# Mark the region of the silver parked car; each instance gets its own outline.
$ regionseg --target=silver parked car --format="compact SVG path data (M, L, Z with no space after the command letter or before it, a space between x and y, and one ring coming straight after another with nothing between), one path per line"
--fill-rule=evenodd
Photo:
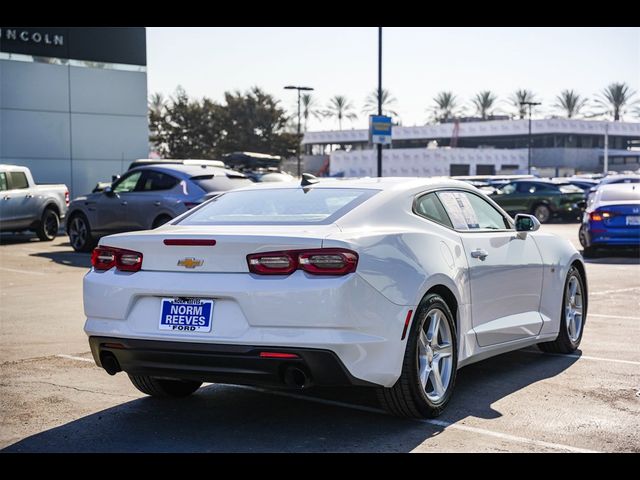
M233 170L205 165L150 165L132 169L101 192L92 193L75 199L70 204L67 217L66 229L72 246L76 251L83 252L91 251L100 237L111 234L121 232L156 228L204 201L226 191L253 184L244 174Z

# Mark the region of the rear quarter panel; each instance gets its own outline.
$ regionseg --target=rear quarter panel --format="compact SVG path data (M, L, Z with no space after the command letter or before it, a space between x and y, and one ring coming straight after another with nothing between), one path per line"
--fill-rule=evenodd
M458 309L456 321L459 339L459 357L463 360L475 347L475 339L468 307L470 300L470 292L468 274L468 266L461 241L455 232L410 212L401 215L405 227L390 226L385 229L346 229L340 233L330 234L323 242L323 247L338 247L349 248L358 252L359 260L356 273L393 303L415 309L428 291L436 285L444 285L453 293L458 304Z

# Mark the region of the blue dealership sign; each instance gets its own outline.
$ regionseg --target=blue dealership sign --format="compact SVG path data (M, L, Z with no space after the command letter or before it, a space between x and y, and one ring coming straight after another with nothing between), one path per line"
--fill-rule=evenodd
M392 125L391 118L387 116L371 115L370 118L369 132L372 143L377 144L391 144Z

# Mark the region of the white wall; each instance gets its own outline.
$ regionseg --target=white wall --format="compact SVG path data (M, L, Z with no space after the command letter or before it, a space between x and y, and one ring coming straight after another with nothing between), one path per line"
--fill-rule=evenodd
M496 173L505 165L516 165L520 168L527 168L527 149L467 149L463 148L449 149L445 148L433 149L387 149L383 150L383 176L450 176L450 164L470 164L470 175L476 175L475 165L480 164L492 164L496 166ZM345 177L377 176L377 152L374 150L351 151L336 151L332 153L330 163L330 174L334 175L343 171Z
M24 165L30 168L37 183L65 183L70 187L72 197L90 192L97 182L110 180L112 174L121 173L133 159L148 157L147 80L145 72L128 71L9 60L0 60L0 163Z

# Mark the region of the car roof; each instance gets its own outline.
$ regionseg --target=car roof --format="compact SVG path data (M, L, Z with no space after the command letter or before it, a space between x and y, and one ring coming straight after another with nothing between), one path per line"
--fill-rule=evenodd
M223 176L230 175L236 177L245 178L247 177L243 174L234 170L207 165L193 165L171 164L152 164L150 165L143 165L129 170L128 172L147 170L153 170L169 174L180 176L182 178L190 178L196 176L210 175L217 176Z
M636 203L640 202L640 184L624 183L620 183L618 184L607 184L600 186L596 192L597 197L595 199L594 205L605 205L619 203L621 202L615 199L603 201L602 200L603 193L615 192L619 192L622 194L626 193L627 194L635 191L638 192L638 196L639 200L626 200L622 203Z
M603 178L601 181L602 184L606 184L612 181L628 179L640 179L640 175L634 174L620 174L618 175L609 175Z
M404 191L409 191L422 188L462 188L467 190L475 188L468 183L463 181L452 179L448 177L380 177L344 178L328 178L324 177L318 179L319 181L308 186L310 188L341 188L370 189L399 192ZM259 188L266 189L300 188L301 184L299 179L291 182L266 182L256 183L252 185L238 190Z

